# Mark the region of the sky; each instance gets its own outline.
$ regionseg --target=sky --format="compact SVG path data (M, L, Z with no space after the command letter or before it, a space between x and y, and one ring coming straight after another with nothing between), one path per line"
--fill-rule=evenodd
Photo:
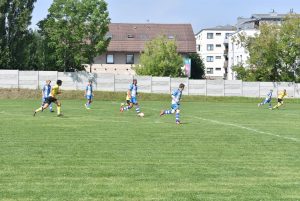
M296 13L300 13L300 0L125 0L105 0L108 4L108 9L112 23L118 23L187 23L191 23L195 34L202 29L221 25L235 25L238 17L249 17L253 14L265 13L269 13L274 10L278 13L288 13L292 8ZM37 28L36 23L46 17L48 13L48 9L54 0L37 0L33 13L31 28L35 29Z

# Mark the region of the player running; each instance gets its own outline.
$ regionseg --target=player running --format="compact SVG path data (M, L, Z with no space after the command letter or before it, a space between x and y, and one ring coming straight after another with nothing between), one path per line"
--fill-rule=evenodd
M86 88L85 93L84 97L85 96L87 100L87 103L85 105L86 109L90 109L90 104L91 106L93 95L94 97L93 90L92 81L89 81Z
M265 99L265 100L258 104L258 108L259 107L268 103L269 104L269 108L272 108L272 104L271 103L273 90L271 89L267 95Z
M43 86L42 93L42 105L41 105L42 107L45 103L46 98L49 97L51 90L51 84L50 86L51 80L46 80L46 84ZM50 112L54 112L52 108L52 102L49 106L49 108Z
M284 90L279 93L278 96L278 101L277 105L276 105L271 109L279 109L279 107L283 105L283 98L287 96L287 93L285 88Z
M57 100L56 96L59 94L61 94L61 92L59 88L62 84L62 82L61 80L57 80L56 85L53 87L52 88L50 94L45 100L45 104L39 108L35 110L34 114L32 115L34 116L37 114L35 113L45 110L53 101L57 106L57 116L62 116L61 111L61 103Z
M121 104L120 111L121 112L129 110L135 105L137 114L139 115L141 113L140 111L140 107L138 103L137 98L138 92L137 79L133 79L133 83L129 85L129 88L128 88L126 100L128 105L124 106L126 105L123 103Z
M179 111L181 97L185 86L183 83L181 83L178 89L172 93L172 101L171 110L163 110L160 112L160 116L162 116L166 114L172 114L176 113L175 118L176 116L176 124L180 124L180 109Z

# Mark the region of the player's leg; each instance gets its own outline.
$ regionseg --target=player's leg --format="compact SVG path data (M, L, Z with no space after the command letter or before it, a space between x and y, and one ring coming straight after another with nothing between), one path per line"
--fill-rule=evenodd
M137 109L135 109L137 114L141 113L140 112L140 107L136 98L134 96L131 101L134 106L135 104L135 108Z
M136 109L135 109L137 114L141 113L140 112L140 107L138 103L135 103L135 105Z
M171 108L170 110L163 110L160 112L160 116L167 114L174 114L176 110L177 106L177 104L173 104L172 103Z
M130 101L129 105L123 106L121 106L120 110L121 112L129 110L133 107L133 103L131 102Z
M51 104L50 102L49 107L50 112L53 112L52 102Z
M282 106L283 104L283 99L278 106L278 108Z
M176 124L180 124L180 111L178 108L176 111L176 116L175 114L176 120Z
M92 100L91 101L92 97L91 96L87 96L87 101L85 105L86 109L90 109L90 107Z
M57 116L62 116L61 111L61 103L57 100L56 99L55 103L57 106Z
M37 113L44 110L49 106L49 102L47 102L47 99L46 101L43 106L42 106L35 110L33 115L35 116L36 114Z
M269 99L267 103L269 104L269 108L272 108L271 99Z
M272 108L274 109L278 108L277 109L282 105L282 100L280 99L278 99L278 101L277 105L276 105Z
M41 107L44 106L45 102L46 97L45 99L43 96L42 101Z

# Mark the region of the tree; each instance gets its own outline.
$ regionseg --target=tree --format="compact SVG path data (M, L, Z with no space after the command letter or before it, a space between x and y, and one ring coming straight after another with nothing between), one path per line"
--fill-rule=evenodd
M191 60L191 78L194 79L203 79L205 75L205 67L203 62L199 55L196 53L192 53L188 55Z
M296 81L300 74L299 62L300 56L300 19L299 15L288 15L281 25L263 24L260 27L260 33L253 37L246 37L242 35L239 36L237 41L234 41L240 43L248 50L250 57L248 61L249 69L242 70L239 66L234 68L240 78L244 80L259 81Z
M181 77L183 74L181 67L183 66L183 59L177 52L177 48L176 44L174 40L170 40L165 36L158 36L158 37L146 43L144 52L141 54L140 61L140 65L136 69L136 73L140 75L164 76Z
M278 42L279 50L279 54L281 61L282 64L281 73L282 80L293 81L297 80L297 76L298 78L300 74L300 68L299 64L300 58L300 16L295 14L292 14L286 17L285 21L280 29L280 31L279 35L280 39Z
M2 0L0 3L0 68L7 68L22 69L27 67L25 62L26 58L26 52L29 44L30 34L28 27L30 25L31 17L32 12L34 7L33 5L36 0Z
M108 26L110 22L109 15L106 2L103 0L55 0L49 9L49 12L47 18L39 23L42 35L44 36L49 48L53 50L54 55L52 55L55 59L55 65L61 68L56 70L62 70L67 71L76 69L77 70L83 70L82 64L92 64L94 57L105 52L110 40L105 36L108 31Z

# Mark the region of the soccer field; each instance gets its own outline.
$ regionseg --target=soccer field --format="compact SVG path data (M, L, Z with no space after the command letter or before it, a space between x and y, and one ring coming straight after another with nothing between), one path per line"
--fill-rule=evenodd
M181 125L176 125L174 115L159 117L159 111L170 107L169 101L164 102L154 101L140 101L141 109L145 114L145 118L137 117L134 110L122 113L119 112L119 102L105 101L94 101L91 111L84 109L84 100L62 100L62 111L64 115L61 119L47 110L32 117L33 110L39 107L40 102L31 100L0 100L0 200L111 200L162 200L166 201L187 200L258 200L286 200L295 201L300 200L300 118L299 105L295 103L287 103L282 109L270 111L265 107L258 108L255 103L188 102L181 104Z

